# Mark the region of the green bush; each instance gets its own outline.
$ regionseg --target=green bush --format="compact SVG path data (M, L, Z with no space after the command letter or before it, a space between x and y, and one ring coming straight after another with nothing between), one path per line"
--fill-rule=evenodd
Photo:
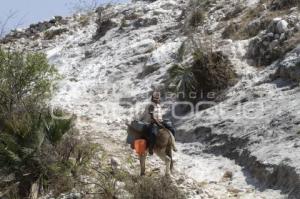
M7 112L5 111L11 112L14 107L16 107L11 105L19 105L22 103L27 102L30 100L35 101L39 104L43 103L44 105L44 100L49 97L49 93L53 78L57 78L56 70L53 66L49 65L47 60L46 55L39 53L31 53L27 54L20 52L7 52L0 49L0 105L2 109L2 113Z
M75 141L73 135L68 139L69 133L73 132L73 116L68 119L57 119L52 117L52 113L48 111L47 101L50 96L50 91L53 80L57 78L57 73L53 66L49 65L44 54L36 53L8 52L0 49L0 169L2 175L13 176L10 180L4 181L0 181L0 190L8 190L8 195L16 195L21 198L27 198L31 193L31 187L35 184L46 189L56 189L55 186L60 183L66 186L59 186L60 191L64 191L71 188L72 181L70 180L84 163L90 159L90 143L83 146L80 141ZM56 111L53 112L57 117L66 115L61 111ZM16 191L9 191L13 184L18 186L11 190ZM73 143L72 148L63 148L69 146ZM69 185L64 182L70 182Z

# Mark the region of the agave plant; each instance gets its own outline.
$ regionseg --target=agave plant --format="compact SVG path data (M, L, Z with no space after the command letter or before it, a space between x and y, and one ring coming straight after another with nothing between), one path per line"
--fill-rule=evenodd
M45 158L43 152L43 148L47 146L47 148L55 146L61 139L63 135L67 133L72 127L72 118L63 120L54 119L49 116L51 115L41 115L35 122L30 121L32 125L28 127L31 133L17 133L10 128L4 128L0 134L0 168L2 169L2 173L9 175L14 174L14 179L8 184L15 183L19 183L19 192L20 196L25 197L29 195L31 186L33 183L42 178L47 178L48 172L48 165L53 157L48 153L49 157Z
M182 92L186 94L196 91L197 81L195 77L193 72L192 67L183 66L181 65L173 65L168 71L168 72L170 76L171 83L174 85L177 92Z

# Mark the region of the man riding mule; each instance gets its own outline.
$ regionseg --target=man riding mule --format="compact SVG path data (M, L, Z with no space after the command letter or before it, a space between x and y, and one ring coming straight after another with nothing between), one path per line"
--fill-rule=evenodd
M167 122L162 119L162 110L160 104L160 94L159 92L155 92L152 94L151 101L152 102L148 108L148 113L150 116L150 124L148 130L149 142L149 154L151 155L153 154L153 150L156 140L156 134L158 133L158 129L161 128L165 128L171 131L174 137L175 135L175 131L174 127Z
M128 132L127 142L133 146L135 141L143 139L148 140L147 145L149 149L149 153L153 155L153 150L166 164L166 175L169 175L170 171L173 167L172 150L176 151L174 134L175 136L175 129L168 123L162 119L162 111L160 105L160 96L158 92L154 92L151 99L152 103L146 110L146 114L142 117L142 121L146 121L145 123L138 121L134 121L130 124L127 124L128 128L127 132ZM146 153L139 155L141 167L141 175L145 175L145 167Z

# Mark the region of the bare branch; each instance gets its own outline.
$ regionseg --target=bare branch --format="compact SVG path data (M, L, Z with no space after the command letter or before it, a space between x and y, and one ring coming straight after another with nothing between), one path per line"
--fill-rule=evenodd
M5 21L1 21L0 24L0 38L2 38L5 34L7 30L7 26L10 21L16 16L17 12L18 11L11 11L13 10L9 11L8 15L7 16L4 20Z

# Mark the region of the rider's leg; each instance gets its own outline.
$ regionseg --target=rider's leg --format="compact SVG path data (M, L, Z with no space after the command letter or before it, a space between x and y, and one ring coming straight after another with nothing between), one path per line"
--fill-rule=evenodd
M156 124L152 123L151 123L149 127L149 132L148 130L149 134L148 132L149 136L149 152L151 156L153 153L154 146L156 141L156 137L155 132L156 134L155 130L156 132Z
M175 138L175 136L176 131L174 127L174 126L169 124L167 121L163 121L162 123L166 129L167 127L168 131L169 129Z

